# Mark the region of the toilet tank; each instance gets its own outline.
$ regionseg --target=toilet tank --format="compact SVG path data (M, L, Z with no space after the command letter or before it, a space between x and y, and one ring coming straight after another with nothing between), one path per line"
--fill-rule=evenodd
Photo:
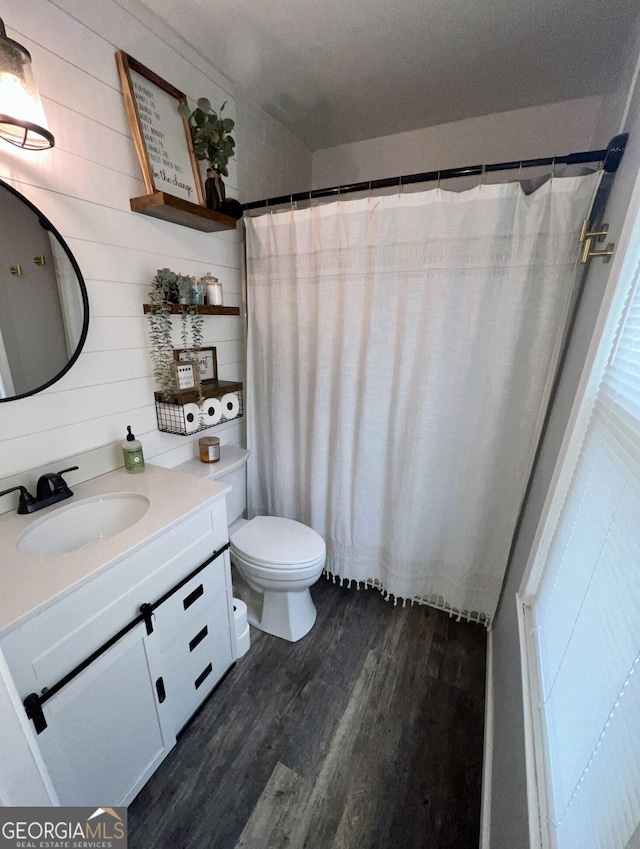
M193 459L177 466L177 470L200 477L218 480L231 486L232 490L226 496L227 517L229 526L245 513L247 505L246 466L250 451L244 448L234 446L220 445L220 461L211 464L203 463L198 459Z
M206 476L230 485L233 490L226 496L227 518L229 525L244 514L247 505L246 466L250 451L239 447L222 445L220 451L221 456L218 462L210 465L210 474Z

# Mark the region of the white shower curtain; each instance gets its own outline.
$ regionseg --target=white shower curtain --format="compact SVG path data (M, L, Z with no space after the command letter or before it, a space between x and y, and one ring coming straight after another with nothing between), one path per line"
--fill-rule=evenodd
M248 331L248 443L252 451L248 479L250 515L268 514L297 519L315 528L327 540L327 570L340 578L381 589L397 598L420 600L488 623L495 612L514 528L531 465L574 288L579 230L598 186L599 175L552 179L528 197L517 183L481 186L461 194L439 190L346 201L247 219Z

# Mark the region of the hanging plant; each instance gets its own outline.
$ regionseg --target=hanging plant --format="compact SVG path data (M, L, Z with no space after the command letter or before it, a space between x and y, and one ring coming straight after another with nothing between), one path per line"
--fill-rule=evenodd
M181 338L183 347L198 351L202 348L204 317L198 313L197 306L193 301L194 288L192 279L165 268L158 270L153 280L149 298L152 308L148 315L154 378L165 401L171 400L176 390L172 369L174 361L171 317L173 304L181 301ZM197 388L200 404L203 399L199 375L197 375Z

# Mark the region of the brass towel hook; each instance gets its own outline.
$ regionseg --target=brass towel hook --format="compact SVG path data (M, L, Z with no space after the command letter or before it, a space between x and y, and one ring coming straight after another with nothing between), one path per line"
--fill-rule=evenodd
M615 246L613 242L607 244L605 248L601 250L594 250L593 245L597 242L602 242L608 234L608 223L603 223L600 230L589 230L589 220L584 220L581 230L579 240L583 245L581 256L581 263L585 263L592 258L601 257L605 263L610 262Z

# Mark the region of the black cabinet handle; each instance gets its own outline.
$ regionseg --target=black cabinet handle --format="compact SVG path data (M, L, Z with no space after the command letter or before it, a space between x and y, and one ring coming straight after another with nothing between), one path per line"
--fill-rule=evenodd
M187 610L197 599L203 595L204 591L203 585L201 583L196 589L191 592L188 596L183 599L183 604L184 610Z
M210 662L200 675L194 682L196 691L212 671L212 665Z
M166 693L164 685L163 678L159 677L155 684L159 703L162 704L166 697Z
M208 634L208 626L205 625L202 629L189 643L189 649L191 653L202 641Z

